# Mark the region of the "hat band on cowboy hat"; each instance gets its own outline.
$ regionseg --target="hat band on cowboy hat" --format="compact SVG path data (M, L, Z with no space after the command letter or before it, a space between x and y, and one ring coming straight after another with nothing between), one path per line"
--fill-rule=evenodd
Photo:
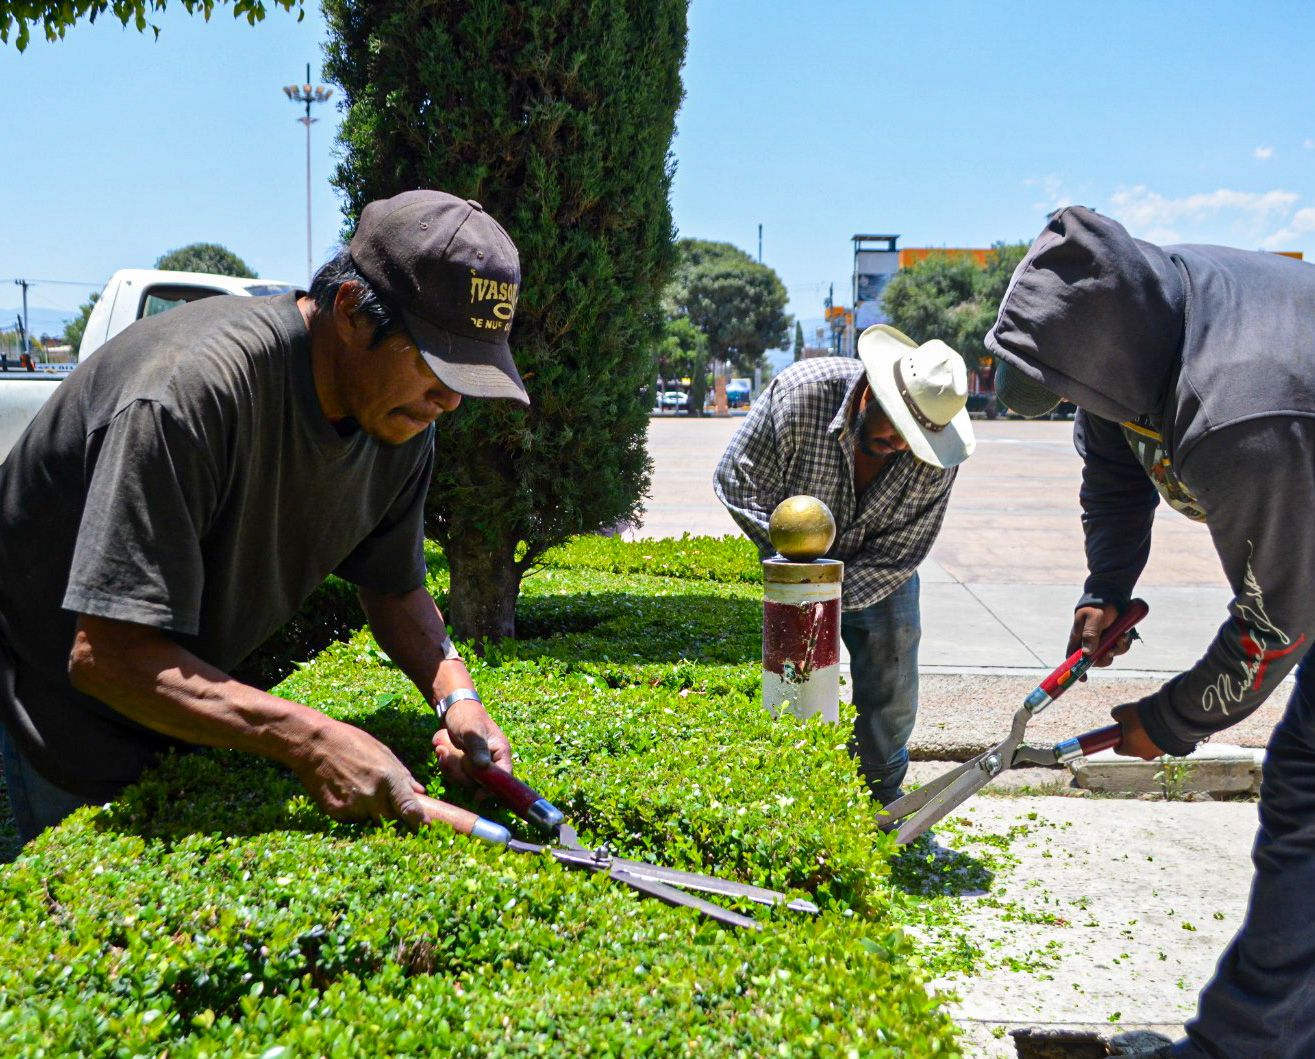
M896 329L884 324L867 328L859 338L858 350L872 394L917 459L943 469L958 465L974 451L975 440L967 409L967 369L962 358L946 343L934 339L920 345Z
M899 395L903 398L906 407L917 423L925 429L934 433L938 433L944 430L947 424L935 422L926 416L917 405L905 381L901 367L902 361L895 361L893 375Z

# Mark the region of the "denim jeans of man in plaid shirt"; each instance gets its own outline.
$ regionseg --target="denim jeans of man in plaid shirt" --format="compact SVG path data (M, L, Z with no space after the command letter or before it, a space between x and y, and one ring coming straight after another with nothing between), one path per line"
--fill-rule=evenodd
M942 525L956 468L943 469L920 461L907 451L891 451L874 479L856 491L856 410L867 381L863 365L857 358L817 358L794 363L775 378L750 411L717 465L715 492L765 559L775 553L767 534L771 511L785 498L804 493L824 501L835 517L838 535L827 557L846 562L841 633L850 656L856 720L851 749L877 803L886 805L897 796L908 765L907 743L916 717L918 690L917 650L920 637L918 566L928 553Z

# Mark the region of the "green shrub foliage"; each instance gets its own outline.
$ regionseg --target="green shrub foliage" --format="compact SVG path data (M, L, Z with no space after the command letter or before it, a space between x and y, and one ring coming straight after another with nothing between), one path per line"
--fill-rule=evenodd
M164 13L169 0L5 0L0 6L0 43L8 43L12 34L17 51L23 52L31 40L31 28L39 23L48 41L62 39L69 28L82 18L92 23L99 17L114 17L125 27L131 26L141 33L150 28L157 38L160 30L148 20ZM232 0L232 16L253 25L265 18L267 9L298 10L298 20L304 17L303 0L269 0L268 6L263 0ZM217 8L222 9L227 6L226 0L179 0L179 5L190 14L200 14L208 21Z
M543 550L574 535L633 516L647 484L647 399L640 392L653 378L662 289L674 262L669 147L681 94L679 71L684 52L686 0L543 0L516 4L487 0L456 4L325 0L330 29L326 74L341 87L346 111L341 136L342 159L335 178L353 219L367 202L417 187L433 187L478 200L505 226L519 247L523 274L511 345L534 405L527 411L509 402L469 402L441 422L428 528L449 554L455 587L449 619L463 636L480 640L512 635L519 578Z
M154 265L155 269L185 271L249 278L258 278L256 272L241 258L220 244L199 242L187 245L167 252L159 257Z
M743 548L730 541L621 542L587 538L551 552L521 594L520 620L528 635L471 662L477 684L514 743L519 774L566 810L588 844L608 843L620 854L811 895L824 909L819 917L745 907L765 924L760 934L732 930L632 893L604 877L568 871L549 858L505 852L434 827L413 835L394 827L335 824L314 808L292 776L262 759L217 750L171 759L109 807L83 809L0 869L0 1035L7 1055L223 1057L490 1056L957 1056L953 1027L926 988L917 947L893 924L887 836L882 835L843 745L845 728L769 716L759 705L760 588L749 581ZM279 692L371 731L394 748L432 792L472 805L464 791L444 791L428 745L434 719L404 676L362 631L296 669ZM430 587L442 598L448 580L445 563L433 554ZM524 824L484 807L526 838ZM634 572L653 561L670 576Z

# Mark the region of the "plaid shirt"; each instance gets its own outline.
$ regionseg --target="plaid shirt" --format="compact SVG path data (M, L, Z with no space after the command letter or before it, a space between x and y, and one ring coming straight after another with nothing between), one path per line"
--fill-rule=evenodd
M798 493L816 497L828 505L837 522L837 537L827 556L846 563L842 606L846 610L859 610L886 597L908 580L928 553L942 524L957 469L939 469L904 452L895 454L859 498L854 495L854 438L849 413L865 374L860 360L830 357L805 360L789 367L774 379L737 431L716 469L714 487L719 498L765 558L775 554L768 537L769 516L779 502Z

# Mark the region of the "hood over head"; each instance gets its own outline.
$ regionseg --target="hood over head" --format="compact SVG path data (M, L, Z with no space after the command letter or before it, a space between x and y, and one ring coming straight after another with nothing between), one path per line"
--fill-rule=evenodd
M1117 422L1160 411L1167 395L1183 329L1185 294L1184 282L1169 255L1161 248L1132 238L1120 224L1085 207L1070 207L1054 214L1016 269L1001 304L996 323L984 340L988 350L1018 372L1095 414Z

